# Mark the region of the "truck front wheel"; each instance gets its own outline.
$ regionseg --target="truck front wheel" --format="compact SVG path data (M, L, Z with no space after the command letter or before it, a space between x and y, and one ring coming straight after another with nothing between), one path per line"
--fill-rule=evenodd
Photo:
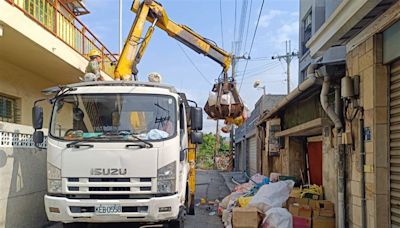
M185 212L184 208L181 207L180 210L178 217L176 220L173 220L168 223L168 228L184 228L184 220L186 212Z
M195 200L194 195L191 195L189 190L189 186L187 183L186 192L185 201L185 205L187 212L188 215L195 215Z
M88 224L86 223L63 223L63 228L87 228L88 226Z

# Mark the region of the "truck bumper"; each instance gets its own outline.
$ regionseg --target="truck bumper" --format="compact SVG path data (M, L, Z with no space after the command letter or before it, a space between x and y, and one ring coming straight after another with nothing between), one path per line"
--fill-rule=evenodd
M123 199L119 200L115 199L110 200L106 199L70 199L63 197L57 197L45 195L45 207L47 216L50 221L54 221L66 223L79 222L101 223L110 222L157 222L177 219L179 212L180 202L178 194L162 197L156 197L148 199ZM120 205L123 209L122 213L114 214L98 214L94 212L94 207L100 205ZM168 208L168 207L172 208L169 211L159 212L160 208ZM131 209L139 206L142 210L136 211ZM126 207L129 212L124 212ZM81 208L83 209L78 212L76 211ZM147 211L142 209L147 207Z

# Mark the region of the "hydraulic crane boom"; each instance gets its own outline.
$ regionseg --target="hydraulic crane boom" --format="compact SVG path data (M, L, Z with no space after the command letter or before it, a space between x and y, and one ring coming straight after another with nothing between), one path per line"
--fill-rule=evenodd
M213 42L195 32L187 26L178 24L169 19L167 14L161 4L153 0L134 0L132 5L131 10L136 13L136 17L130 31L115 70L115 79L130 80L133 74L136 81L138 72L137 67L153 34L155 26L163 30L171 37L179 41L198 53L202 54L214 60L222 66L222 76L214 86L212 90L216 95L212 102L208 101L204 109L209 116L213 119L224 119L228 118L232 119L237 118L242 116L244 105L236 89L236 84L233 78L228 78L228 71L231 65L233 57L231 54L220 48ZM148 29L144 37L141 37L143 32L146 20L153 23ZM226 98L222 99L223 95Z
M136 66L140 61L141 58L154 31L154 25L166 32L170 36L187 46L198 53L206 56L214 60L222 66L224 74L227 74L232 62L232 55L219 47L216 44L196 33L188 27L184 25L180 25L170 20L162 5L152 0L146 0L142 2L139 0L134 0L131 10L137 14L133 25L129 34L128 39L121 54L120 60L117 65L115 73L116 78L122 79L137 74ZM143 38L141 36L144 29L144 24L146 20L152 23L146 34Z

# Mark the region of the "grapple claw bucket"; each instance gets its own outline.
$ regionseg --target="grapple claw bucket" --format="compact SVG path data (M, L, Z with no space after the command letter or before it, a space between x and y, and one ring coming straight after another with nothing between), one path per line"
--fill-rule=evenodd
M214 84L212 91L204 108L205 111L211 119L225 119L229 117L234 118L240 117L243 113L244 105L239 95L234 82L226 81L225 82L221 82Z

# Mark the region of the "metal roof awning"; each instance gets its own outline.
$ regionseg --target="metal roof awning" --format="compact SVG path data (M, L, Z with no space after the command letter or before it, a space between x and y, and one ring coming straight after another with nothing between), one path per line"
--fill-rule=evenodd
M275 135L276 137L289 136L309 136L318 135L322 134L322 130L323 126L328 124L332 124L332 123L329 119L325 118L318 118L302 124L296 126L279 132L276 132Z
M301 95L312 90L313 87L319 87L321 83L321 78L318 78L314 76L312 76L307 79L299 85L298 86L297 88L290 92L287 96L283 98L274 106L270 112L266 113L262 116L260 117L258 123L257 121L256 125L262 124L261 123L268 119L272 118L278 114L278 112L279 112L292 102L299 98Z

